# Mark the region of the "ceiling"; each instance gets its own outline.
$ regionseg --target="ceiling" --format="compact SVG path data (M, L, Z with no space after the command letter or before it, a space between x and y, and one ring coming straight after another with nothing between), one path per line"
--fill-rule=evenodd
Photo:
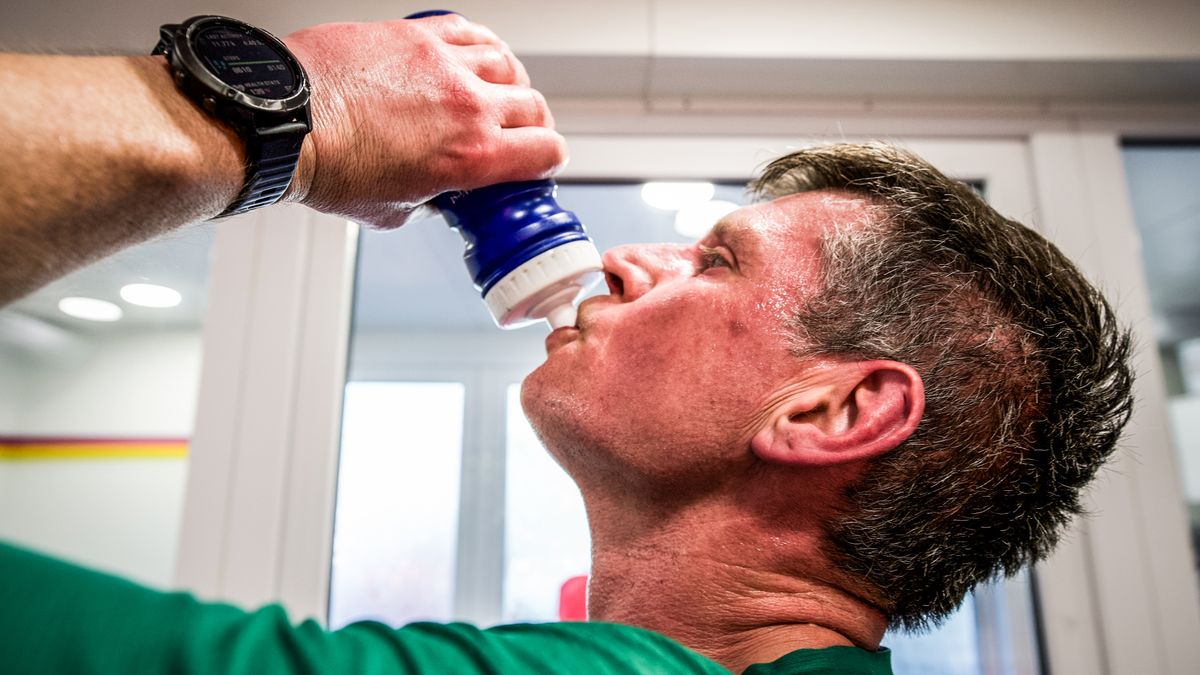
M195 329L200 327L207 304L209 258L215 240L216 228L214 223L206 222L188 226L90 265L51 284L0 311L0 342L34 349L39 341L67 339L71 336L95 336L127 330L168 329ZM70 296L92 297L115 303L123 309L125 315L120 321L109 323L93 322L70 317L57 310L58 300ZM126 303L119 296L120 287L130 283L153 283L173 288L182 294L182 302L175 307L163 309L144 308Z
M751 0L733 8L718 0L611 0L607 3L461 0L453 5L466 16L495 30L525 62L536 86L551 99L629 97L639 100L714 97L736 99L751 96L819 101L843 97L873 101L927 99L1016 102L1154 102L1195 103L1200 100L1200 43L1195 39L1200 13L1196 0L1144 0L1138 4L1102 0L1009 0L1003 3L912 0L905 2L812 3ZM363 0L244 3L233 0L121 0L85 3L70 0L6 3L0 27L0 49L41 53L147 53L155 41L159 24L209 12L237 17L282 35L323 22L396 19L423 6L418 4Z

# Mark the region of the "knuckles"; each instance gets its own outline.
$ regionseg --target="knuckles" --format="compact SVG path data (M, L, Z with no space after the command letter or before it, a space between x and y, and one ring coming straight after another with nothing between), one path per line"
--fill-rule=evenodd
M554 129L554 120L547 101L544 95L539 91L535 89L529 89L532 104L537 113L535 125L544 126Z
M487 184L496 164L500 160L497 140L479 132L462 137L446 148L440 173L453 183L462 183L464 187L477 187Z
M469 123L485 117L491 112L491 107L483 94L470 82L462 78L456 77L448 80L441 89L437 98L437 102L442 109L456 121Z

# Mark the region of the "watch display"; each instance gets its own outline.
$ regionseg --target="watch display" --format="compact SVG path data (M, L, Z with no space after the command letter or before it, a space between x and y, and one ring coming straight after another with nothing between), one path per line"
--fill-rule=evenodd
M266 31L229 17L202 14L180 23L160 26L159 41L151 53L165 56L175 85L202 110L233 129L244 142L246 165L244 183L237 196L217 217L234 215L277 202L288 188L297 167L305 137L311 131L310 92L304 69L283 43Z
M289 59L279 52L277 48L257 35L253 30L234 25L219 24L201 28L192 39L193 49L204 67L226 85L246 94L266 99L285 99L295 93L301 80L294 73Z

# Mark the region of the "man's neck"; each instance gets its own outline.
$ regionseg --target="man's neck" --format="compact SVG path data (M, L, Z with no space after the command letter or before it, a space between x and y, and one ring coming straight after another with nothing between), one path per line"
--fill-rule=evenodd
M803 533L771 536L749 519L739 523L725 517L716 527L713 514L692 513L638 529L629 527L628 513L615 522L613 513L592 514L593 564L589 590L589 617L593 620L636 625L665 635L739 673L753 663L769 662L797 649L845 645L877 650L887 621L882 613L829 581L822 581L818 564L794 563L798 557L816 558L816 547Z

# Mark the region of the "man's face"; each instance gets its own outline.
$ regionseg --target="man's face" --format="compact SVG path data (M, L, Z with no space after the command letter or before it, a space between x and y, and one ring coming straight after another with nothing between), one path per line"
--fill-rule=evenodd
M522 391L523 407L549 449L582 485L591 474L657 477L675 482L719 475L751 460L749 441L783 394L805 383L807 365L788 352L794 342L787 325L804 301L820 289L820 237L833 226L850 226L867 218L867 207L860 199L836 193L818 192L794 195L734 211L696 245L628 245L608 251L604 258L611 294L589 299L580 308L577 328L558 329L547 338L548 360L525 380Z

